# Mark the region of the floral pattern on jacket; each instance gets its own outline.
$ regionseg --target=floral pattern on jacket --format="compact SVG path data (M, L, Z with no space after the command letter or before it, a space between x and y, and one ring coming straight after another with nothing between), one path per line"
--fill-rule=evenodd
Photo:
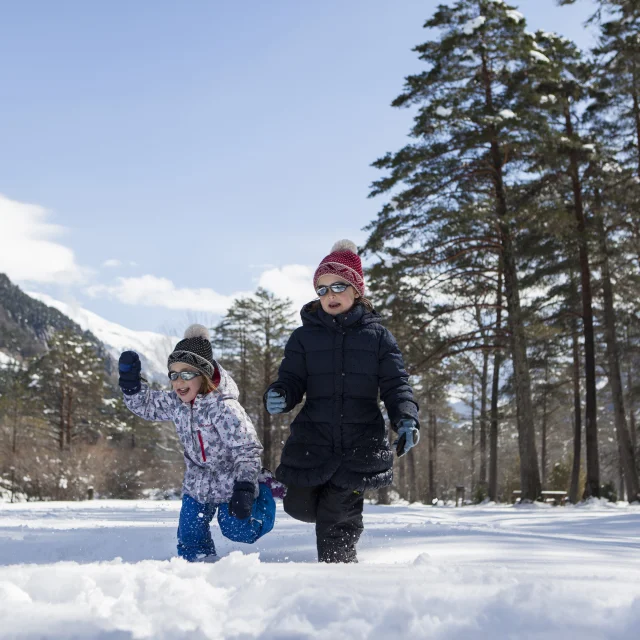
M137 394L124 395L125 404L137 416L149 421L173 421L183 447L186 467L182 491L201 503L222 503L230 501L235 481L247 481L256 485L256 497L258 492L258 477L261 467L260 455L263 449L252 423L238 400L238 388L228 372L216 362L221 378L217 391L205 395L199 394L192 404L182 402L175 392L151 390L145 383Z

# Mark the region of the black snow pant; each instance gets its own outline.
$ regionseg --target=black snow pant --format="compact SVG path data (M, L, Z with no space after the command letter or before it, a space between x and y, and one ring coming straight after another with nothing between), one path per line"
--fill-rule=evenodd
M318 562L337 563L357 562L356 545L363 530L363 516L364 492L338 487L330 482L323 485L312 487L288 486L283 502L285 512L295 519L305 522L316 524L316 533L318 557Z

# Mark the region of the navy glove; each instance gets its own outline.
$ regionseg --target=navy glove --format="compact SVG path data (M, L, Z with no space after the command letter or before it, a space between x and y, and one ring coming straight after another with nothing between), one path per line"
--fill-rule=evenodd
M237 481L234 485L234 490L229 505L229 513L238 519L243 520L250 517L254 500L255 486L253 483L245 481Z
M119 385L125 395L132 395L141 391L141 364L140 359L137 353L133 351L124 351L119 358Z
M274 389L270 389L266 395L266 400L265 404L268 412L270 415L282 413L284 411L286 404L286 395L284 391Z
M397 457L401 457L407 453L412 448L418 444L420 438L420 434L415 420L411 418L402 418L398 424L398 439L393 443L396 448Z

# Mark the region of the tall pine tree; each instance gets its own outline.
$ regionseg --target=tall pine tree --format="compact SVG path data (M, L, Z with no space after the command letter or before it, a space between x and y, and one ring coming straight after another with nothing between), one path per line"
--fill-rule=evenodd
M521 221L522 198L516 186L522 171L531 127L536 126L525 111L514 112L521 72L537 54L530 44L522 14L506 3L489 0L461 0L450 6L441 5L424 26L440 34L415 49L427 68L423 73L406 78L406 91L392 103L397 107L416 105L418 110L411 134L415 141L393 154L388 154L373 164L389 174L374 184L372 196L393 192L392 202L384 207L371 227L367 250L381 255L385 250L390 261L434 264L439 261L435 256L443 254L449 262L460 255L490 253L499 254L507 309L507 322L517 404L522 497L534 501L540 494L540 479L536 452L525 324L520 302L521 292L514 239Z

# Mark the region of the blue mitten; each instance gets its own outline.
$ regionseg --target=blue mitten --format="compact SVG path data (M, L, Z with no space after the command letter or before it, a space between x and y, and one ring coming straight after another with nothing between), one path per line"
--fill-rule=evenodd
M266 393L265 405L268 413L272 415L282 413L286 406L286 394L282 390L271 389Z
M141 388L141 364L140 359L137 353L133 351L124 351L119 358L119 385L125 395L132 395L139 392Z
M411 418L402 418L398 424L398 439L393 443L396 448L397 457L401 457L407 453L412 448L418 444L420 438L420 434L415 420Z

